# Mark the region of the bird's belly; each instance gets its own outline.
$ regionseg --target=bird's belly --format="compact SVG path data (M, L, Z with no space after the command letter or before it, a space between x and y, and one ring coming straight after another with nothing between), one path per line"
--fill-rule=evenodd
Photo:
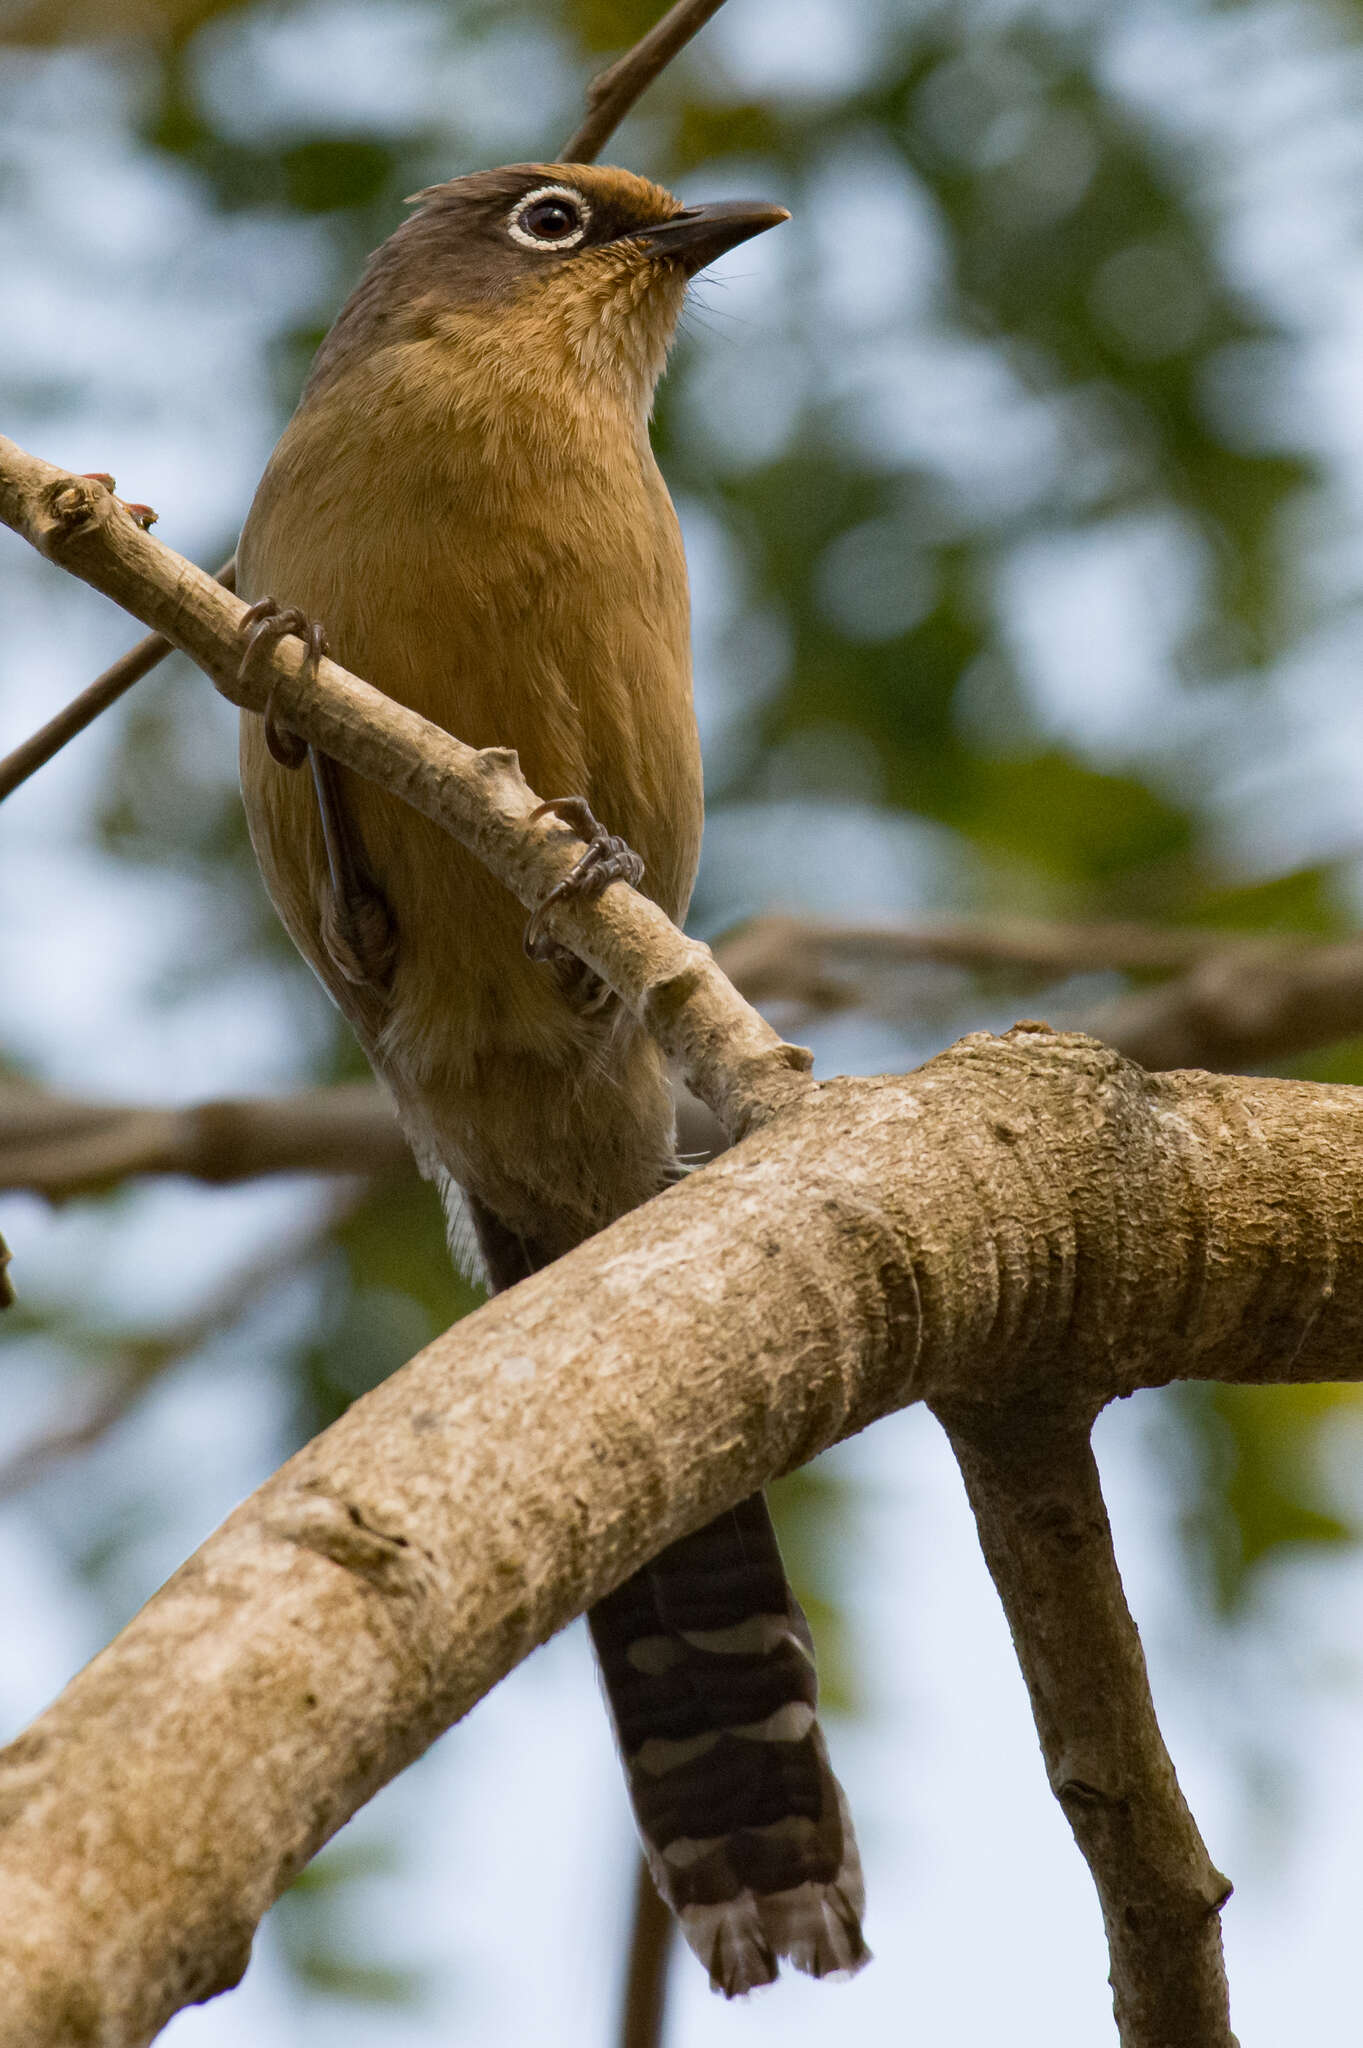
M244 535L243 587L250 596L268 594L323 621L336 660L473 746L514 746L531 788L541 796L584 795L606 828L628 840L645 862L644 888L676 919L684 916L698 852L701 817L700 772L690 683L686 588L667 590L668 558L592 590L573 585L514 536L479 567L475 534L441 560L403 535L377 536L359 559L317 561L273 545L268 531L255 543ZM320 936L326 870L310 777L282 770L267 756L258 719L247 714L242 733L243 786L252 835L267 884L292 935L405 1096L477 1091L509 1056L570 1063L590 1053L553 978L523 955L524 908L440 828L371 784L346 776L346 799L369 866L390 903L399 937L391 1000L380 1026L334 969Z

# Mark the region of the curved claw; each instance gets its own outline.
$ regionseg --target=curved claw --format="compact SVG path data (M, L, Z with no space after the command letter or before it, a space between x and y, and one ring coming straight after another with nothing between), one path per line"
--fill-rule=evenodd
M242 624L250 629L237 674L244 681L258 646L294 633L304 641L308 670L314 674L327 650L325 628L318 622L307 618L297 607L282 608L268 596L249 607ZM263 712L264 735L269 753L280 765L290 769L301 768L308 755L308 743L281 723L274 703L278 684L274 685Z
M573 899L594 900L613 882L621 880L636 888L646 872L642 858L620 837L610 834L594 815L584 797L572 796L547 800L531 812L532 822L553 813L586 842L582 855L567 876L550 890L528 920L522 944L529 958L540 962L554 958L562 949L543 937L544 918L554 904Z

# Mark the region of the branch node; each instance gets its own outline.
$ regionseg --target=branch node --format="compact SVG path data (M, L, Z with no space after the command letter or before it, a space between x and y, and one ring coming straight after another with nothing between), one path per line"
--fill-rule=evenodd
M651 984L645 994L641 1012L643 1020L650 1029L659 1032L666 1030L694 997L701 985L702 977L699 965L690 963L680 970Z
M104 515L105 503L111 494L92 478L80 478L67 474L54 481L41 495L38 546L49 559L57 560L63 547L100 524Z
M269 1520L273 1535L329 1559L386 1594L411 1590L410 1565L402 1554L412 1548L406 1536L377 1528L355 1503L310 1489L285 1500Z
M488 782L497 781L507 774L523 784L524 778L519 759L518 751L514 748L501 746L489 746L477 750L473 758L472 767L474 774Z
M1068 1778L1055 1787L1056 1796L1062 1803L1093 1808L1124 1808L1127 1802L1119 1796L1087 1781L1077 1778Z

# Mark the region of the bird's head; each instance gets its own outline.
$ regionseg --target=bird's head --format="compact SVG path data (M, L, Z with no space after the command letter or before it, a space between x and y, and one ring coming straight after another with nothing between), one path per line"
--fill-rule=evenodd
M508 391L566 379L588 400L616 396L646 413L672 339L690 278L724 251L790 217L781 206L748 201L685 206L663 188L617 167L530 163L481 172L430 188L416 196L417 211L378 251L319 355L312 385L323 383L356 352L432 342L482 357Z

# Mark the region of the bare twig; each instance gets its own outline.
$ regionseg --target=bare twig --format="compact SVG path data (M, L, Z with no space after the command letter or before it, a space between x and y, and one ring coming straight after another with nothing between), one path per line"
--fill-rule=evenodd
M150 1385L178 1360L172 1356L154 1364L117 1364L107 1369L102 1389L79 1416L48 1431L20 1447L0 1464L0 1500L9 1499L40 1479L48 1470L102 1441L132 1409Z
M1158 971L1196 962L1191 972L1159 989L1132 994L1083 1020L1096 1034L1154 1071L1184 1066L1239 1072L1257 1060L1281 1060L1363 1030L1363 940L1313 947L1296 939L1112 925L1048 925L1020 920L943 922L901 927L847 927L781 916L756 920L716 946L716 961L750 1002L801 1001L807 1009L845 1007L864 999L866 962L943 962L987 968L1024 968L1046 975L1103 967ZM286 1097L228 1099L183 1107L111 1104L64 1098L25 1085L0 1083L0 1187L24 1188L53 1199L98 1190L132 1174L173 1173L217 1183L287 1172L367 1173L403 1170L409 1156L385 1096L365 1083ZM684 1154L707 1157L722 1146L722 1135L711 1114L691 1097L679 1102Z
M104 1368L102 1388L83 1415L28 1442L0 1463L0 1499L8 1498L33 1483L55 1464L93 1446L119 1424L151 1386L211 1340L229 1332L277 1286L294 1276L366 1199L370 1183L354 1183L329 1199L321 1216L274 1241L265 1253L237 1268L191 1315L163 1331L125 1340L112 1363Z
M411 1168L411 1157L386 1097L372 1085L360 1083L280 1097L222 1099L184 1107L159 1107L79 1101L16 1084L0 1084L0 1187L29 1190L51 1199L97 1191L134 1174L177 1174L212 1183L225 1183L274 1173L297 1172L377 1175Z
M1140 1640L1125 1601L1085 1417L1063 1410L1055 1417L1030 1404L1025 1412L938 1409L964 1476L983 1551L1001 1599L1028 1689L1052 1791L1066 1814L1098 1889L1109 1946L1115 2015L1123 2048L1233 2048L1219 1914L1232 1888L1212 1864L1180 1788L1156 1720Z
M1153 1071L1195 1066L1234 1073L1291 1057L1363 1032L1363 938L1314 945L1300 936L1112 924L1074 924L1012 919L946 920L899 926L855 926L789 916L757 918L717 944L715 957L749 1000L824 1014L866 1005L884 971L926 963L1014 973L1032 981L1098 970L1176 976L1157 988L1137 990L1082 1015L1078 1023Z
M635 46L592 80L587 90L588 115L563 146L562 162L595 162L604 145L646 89L723 4L723 0L678 0Z
M637 1860L619 2038L620 2048L661 2048L666 2007L667 1980L674 1922L657 1889L642 1855Z
M899 927L854 927L781 916L758 919L716 946L716 961L750 1002L798 1001L809 1009L850 1006L865 998L865 964L928 961L1052 974L1104 967L1160 971L1195 961L1192 971L1159 989L1132 994L1083 1019L1095 1034L1154 1071L1184 1066L1239 1072L1259 1060L1282 1060L1363 1030L1363 940L1313 947L1297 939L1111 925L1048 925L1020 920L943 922ZM217 1183L287 1172L367 1173L403 1170L409 1156L385 1096L368 1084L313 1090L291 1097L228 1099L183 1107L111 1104L64 1098L25 1085L0 1083L0 1187L23 1188L53 1198L94 1191L135 1173L174 1173ZM722 1146L722 1133L704 1107L688 1097L679 1104L684 1154L707 1157Z
M157 634L151 634L135 645L35 733L0 761L0 802L9 796L57 753L173 651L172 643ZM229 590L235 589L235 557L231 557L216 573L216 580Z
M1279 1060L1363 1032L1363 938L1356 937L1321 946L1246 942L1214 952L1178 980L1156 989L1129 993L1084 1019L1086 1026L1153 1070L1196 1064L1232 1072Z
M942 919L892 925L859 925L777 913L756 917L718 942L715 951L730 976L754 1002L790 1002L814 1012L843 1010L865 1001L868 978L878 971L930 963L987 971L1010 969L1035 977L1057 977L1081 972L1108 971L1173 974L1250 943L1224 931L1152 927L1121 923L1075 923L1018 918ZM1280 947L1285 953L1297 943L1284 939ZM1278 943L1260 940L1260 948Z

